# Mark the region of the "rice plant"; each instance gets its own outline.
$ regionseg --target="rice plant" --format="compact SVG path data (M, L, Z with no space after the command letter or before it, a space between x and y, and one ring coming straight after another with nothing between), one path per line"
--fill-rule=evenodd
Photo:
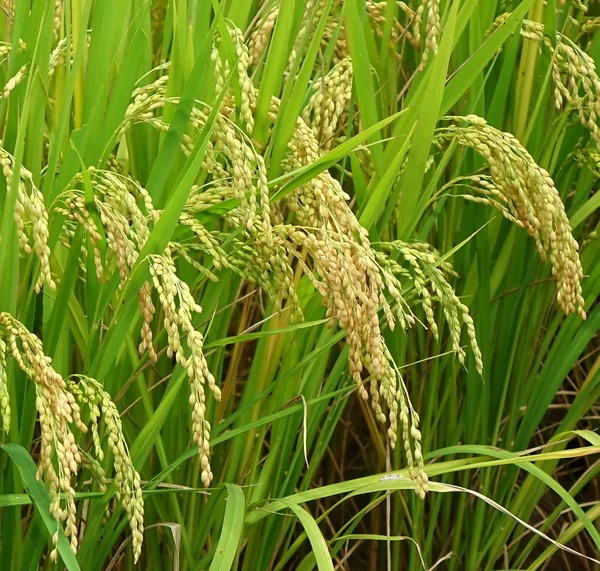
M600 173L600 79L598 75L600 6L592 0L419 0L404 2L365 0L56 0L14 0L1 3L0 96L0 416L2 423L0 481L0 563L3 569L183 569L187 570L470 569L600 568L598 427L600 305L599 197L594 188Z

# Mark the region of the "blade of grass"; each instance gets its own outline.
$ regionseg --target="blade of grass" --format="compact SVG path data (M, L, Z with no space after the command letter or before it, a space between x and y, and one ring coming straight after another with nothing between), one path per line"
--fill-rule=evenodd
M239 486L225 483L225 486L228 494L226 499L227 503L223 525L221 533L209 571L227 571L231 569L241 541L245 511L245 497L243 491Z
M308 511L293 503L286 500L282 500L283 505L293 512L303 526L311 545L319 571L333 571L334 568L327 544L320 530L318 525L312 516Z

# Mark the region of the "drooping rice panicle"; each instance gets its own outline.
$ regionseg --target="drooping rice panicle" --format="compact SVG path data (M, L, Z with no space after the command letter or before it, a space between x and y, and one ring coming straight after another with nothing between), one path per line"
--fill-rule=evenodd
M7 352L11 355L18 366L35 385L36 397L35 401L41 432L40 457L37 476L45 480L51 498L50 513L59 522L64 522L65 535L69 538L72 551L76 553L79 546L77 512L75 497L74 480L83 463L82 455L71 427L72 424L80 433L86 433L88 429L81 419L81 405L90 405L93 418L97 419L101 410L110 446L114 456L114 469L118 495L129 518L133 537L134 561L138 559L141 553L144 509L139 475L133 466L123 435L119 414L110 397L96 380L81 377L79 384L71 379L64 380L52 366L52 360L44 354L42 342L10 314L3 311L0 315L0 367L4 372ZM92 424L96 456L100 461L104 457L96 419ZM9 397L5 394L0 396L2 405L3 427L7 428L5 414L10 414L9 404L3 401ZM57 559L56 546L50 555L53 560ZM58 540L58 531L52 538L55 547Z
M554 277L557 283L557 301L565 313L576 313L585 318L581 281L583 273L578 253L579 247L573 236L564 205L547 171L538 166L529 153L511 133L504 132L492 127L482 118L472 115L464 117L449 117L450 125L438 130L438 140L453 141L472 148L484 158L488 165L494 190L488 187L488 193L480 197L464 196L478 202L491 205L507 214L510 220L523 227L535 241L541 258L550 260ZM501 202L495 198L499 195L503 196Z

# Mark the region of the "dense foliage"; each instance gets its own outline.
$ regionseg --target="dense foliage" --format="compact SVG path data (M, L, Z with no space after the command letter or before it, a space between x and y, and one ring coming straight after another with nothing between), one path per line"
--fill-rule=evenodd
M0 440L0 567L8 569L276 569L484 569L593 568L600 563L597 408L600 391L600 268L599 260L600 82L595 63L600 57L600 6L590 0L420 0L393 3L370 0L154 0L16 0L2 2L4 42L0 44L0 168Z

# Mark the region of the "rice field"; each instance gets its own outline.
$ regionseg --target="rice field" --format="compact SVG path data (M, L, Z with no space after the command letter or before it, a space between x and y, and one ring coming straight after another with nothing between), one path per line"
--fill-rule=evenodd
M1 0L0 5L0 520L0 568L12 571L65 570L274 571L600 569L600 303L600 75L600 3L590 0L55 0Z

